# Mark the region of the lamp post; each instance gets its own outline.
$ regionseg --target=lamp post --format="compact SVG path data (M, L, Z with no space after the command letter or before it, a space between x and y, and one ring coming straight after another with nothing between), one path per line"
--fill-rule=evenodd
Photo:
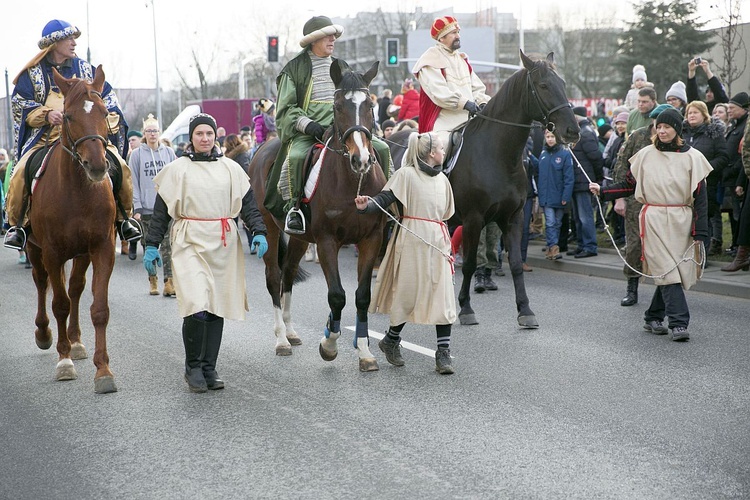
M156 113L157 119L161 124L162 116L162 103L159 79L158 54L157 48L156 27L156 20L155 13L154 0L149 0L151 1L152 13L154 40L155 68L155 72L156 76L155 80L156 86Z
M247 63L251 62L252 58L246 58L241 60L239 68L238 81L239 79L239 99L245 99L246 95L246 91L245 76L244 68Z

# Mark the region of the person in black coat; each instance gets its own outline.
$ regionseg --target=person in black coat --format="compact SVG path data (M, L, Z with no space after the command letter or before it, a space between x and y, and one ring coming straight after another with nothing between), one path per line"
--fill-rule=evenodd
M391 105L391 99L392 91L386 88L382 93L382 97L378 101L378 123L382 124L390 118L387 111L389 106Z
M688 102L696 101L700 99L696 77L696 70L698 67L702 68L708 80L708 87L706 90L706 97L705 101L709 114L713 114L713 109L717 103L726 103L730 100L723 86L718 78L710 71L709 62L699 57L690 60L688 64L688 78L686 86L686 93Z
M744 184L746 178L743 171L741 155L739 149L745 130L750 102L750 96L745 92L740 92L731 98L728 104L729 117L731 121L726 136L728 160L722 176L723 185L730 188L732 199L733 212L730 221L732 232L732 239L731 254L736 252L741 205L741 199L736 193L736 187Z
M721 255L723 243L722 232L721 207L719 201L720 191L724 189L721 185L722 172L728 161L727 145L724 136L724 124L718 120L712 120L708 111L706 104L700 101L693 101L686 106L685 113L686 122L683 128L683 138L687 144L701 152L711 165L713 170L706 179L709 224L710 245L708 251L709 255Z
M590 181L601 183L603 179L603 156L599 148L597 136L590 122L586 116L587 112L586 107L575 107L574 114L578 117L581 130L581 138L573 148L572 152L580 167L574 161L575 179L573 201L578 245L577 249L573 254L575 258L584 258L598 255L598 248L592 196L589 187Z

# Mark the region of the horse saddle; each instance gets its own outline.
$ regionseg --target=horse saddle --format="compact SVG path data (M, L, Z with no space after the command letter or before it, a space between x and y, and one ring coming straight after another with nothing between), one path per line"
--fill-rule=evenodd
M447 175L452 171L462 147L465 129L468 121L452 130L449 134L448 143L446 146L445 157L443 163L443 170Z
M49 158L49 154L60 141L56 141L48 146L37 150L32 153L27 162L24 173L24 185L27 196L32 193L37 181L42 177L46 168L47 160Z

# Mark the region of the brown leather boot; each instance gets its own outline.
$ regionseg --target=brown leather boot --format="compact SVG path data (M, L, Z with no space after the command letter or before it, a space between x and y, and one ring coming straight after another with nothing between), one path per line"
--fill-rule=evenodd
M151 276L149 276L149 282L150 286L149 293L151 295L159 295L158 284L158 277L155 275Z
M721 271L728 272L735 272L741 269L744 271L750 270L750 246L745 246L739 245L734 261L727 265L721 268Z
M167 297L176 297L176 293L173 284L172 278L166 278L164 282L163 296Z

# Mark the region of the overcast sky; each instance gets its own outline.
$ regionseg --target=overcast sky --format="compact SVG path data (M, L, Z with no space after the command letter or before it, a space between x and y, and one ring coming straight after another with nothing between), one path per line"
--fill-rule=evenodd
M553 6L564 6L563 18L573 19L596 12L620 18L632 15L631 2L620 0L567 0L560 2L549 0L495 0L431 1L409 0L370 2L354 2L350 0L317 0L310 2L283 0L260 1L256 0L153 0L155 7L160 86L166 91L177 87L176 67L182 67L190 76L190 50L197 50L200 61L210 61L209 73L224 76L236 71L239 60L249 57L264 57L266 35L279 35L283 46L292 51L297 49L303 23L313 15L350 16L370 6L373 11L378 5L384 10L412 11L416 6L431 11L452 6L456 12L468 12L494 7L523 17L524 27L530 30ZM11 81L23 65L37 53L37 44L43 27L50 19L63 19L79 27L82 32L77 49L78 56L85 59L90 45L92 64L102 64L108 80L115 87L149 88L155 85L154 30L152 0L14 0L3 4L4 23L0 33L0 68L7 70ZM700 0L700 13L708 20L716 17L709 6L727 0ZM744 0L743 19L750 21L750 0ZM0 87L0 97L7 95L4 82ZM315 9L308 9L306 5L315 3Z

